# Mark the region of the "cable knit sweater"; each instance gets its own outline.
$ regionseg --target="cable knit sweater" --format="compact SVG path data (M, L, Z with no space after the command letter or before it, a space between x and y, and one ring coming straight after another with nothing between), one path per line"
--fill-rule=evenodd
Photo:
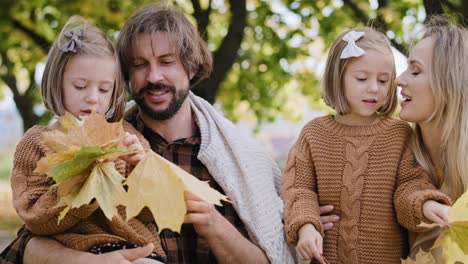
M119 208L120 216L115 216L111 221L106 218L96 202L76 208L70 210L64 219L57 226L57 218L63 207L55 207L59 200L56 187L53 180L44 175L33 172L39 159L43 157L50 151L40 140L40 135L50 129L43 126L34 126L26 132L16 149L11 182L13 197L13 202L15 209L30 231L37 235L50 235L67 247L82 251L87 251L93 246L110 242L124 240L142 246L152 242L155 246L155 252L162 256L166 256L161 246L156 226L150 211L146 208L136 217L127 222L122 218L126 212L123 207ZM144 148L149 148L149 144L133 126L123 121L124 131L137 135ZM116 169L123 175L127 176L130 167L122 160L118 159L114 161Z
M347 126L336 122L333 116L325 116L313 120L304 127L297 141L290 150L282 182L282 197L284 201L285 229L288 242L296 244L298 239L298 231L305 223L312 223L323 236L323 229L320 223L319 205L331 204L335 206L335 213L340 216L340 220L324 237L323 254L330 263L401 263L400 259L406 256L408 247L405 232L399 224L410 230L417 231L416 225L425 220L422 211L422 204L429 198L450 205L449 198L435 189L424 170L417 166L412 154L410 138L413 129L405 122L389 118L382 119L379 123L367 126Z

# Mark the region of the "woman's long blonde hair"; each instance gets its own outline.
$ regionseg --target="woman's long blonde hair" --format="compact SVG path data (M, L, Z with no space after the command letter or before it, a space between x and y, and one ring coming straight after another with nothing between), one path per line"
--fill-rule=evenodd
M433 182L455 201L468 188L468 30L446 22L441 23L440 19L436 19L428 27L424 38L429 37L434 40L434 46L431 67L431 76L430 83L434 98L435 108L429 120L442 129L440 161L444 169L444 176L441 180L437 174L431 158L422 138L420 125L416 125L414 148L416 159L433 177Z

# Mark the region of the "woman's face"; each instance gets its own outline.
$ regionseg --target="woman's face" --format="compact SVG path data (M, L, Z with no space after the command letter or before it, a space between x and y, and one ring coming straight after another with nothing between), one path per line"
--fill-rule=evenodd
M430 85L431 75L431 66L434 44L434 40L430 37L428 37L419 42L410 52L408 59L408 67L396 80L396 84L402 88L401 93L403 99L401 106L400 118L404 120L420 124L427 121L434 111L434 96Z

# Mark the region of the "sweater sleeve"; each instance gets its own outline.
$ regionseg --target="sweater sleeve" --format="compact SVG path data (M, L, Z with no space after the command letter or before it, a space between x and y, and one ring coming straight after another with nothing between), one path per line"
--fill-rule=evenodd
M423 231L423 229L415 227L422 222L430 223L430 221L424 217L422 207L427 200L433 200L447 205L451 204L450 198L438 190L431 181L428 174L422 167L418 165L414 157L410 143L406 142L404 151L401 158L398 171L396 191L394 195L394 203L398 221L400 224L411 231Z
M320 221L320 216L318 200L316 189L316 178L315 171L309 144L308 145L306 137L303 131L298 140L293 146L289 153L284 173L282 180L281 195L284 202L284 214L286 238L289 243L296 244L299 238L298 231L303 225L309 223L313 224L318 231L323 235L323 230Z
M38 126L29 130L24 136L18 145L14 157L14 161L11 180L11 184L13 196L13 204L18 214L30 231L38 235L51 235L63 232L77 223L91 215L98 207L95 202L89 205L85 205L78 208L71 209L59 225L57 224L58 216L64 207L56 207L59 200L56 186L53 185L54 181L45 175L32 172L35 170L38 160L46 155L46 148L39 140L40 134L46 130Z

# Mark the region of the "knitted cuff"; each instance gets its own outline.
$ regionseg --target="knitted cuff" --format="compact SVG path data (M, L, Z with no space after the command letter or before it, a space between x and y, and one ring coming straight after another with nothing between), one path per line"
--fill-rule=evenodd
M301 217L299 213L297 217L285 225L285 229L287 241L292 244L297 244L299 237L299 231L302 226L306 224L310 224L314 225L315 229L323 236L324 236L324 231L321 224L319 219L318 219L314 217L302 216Z

